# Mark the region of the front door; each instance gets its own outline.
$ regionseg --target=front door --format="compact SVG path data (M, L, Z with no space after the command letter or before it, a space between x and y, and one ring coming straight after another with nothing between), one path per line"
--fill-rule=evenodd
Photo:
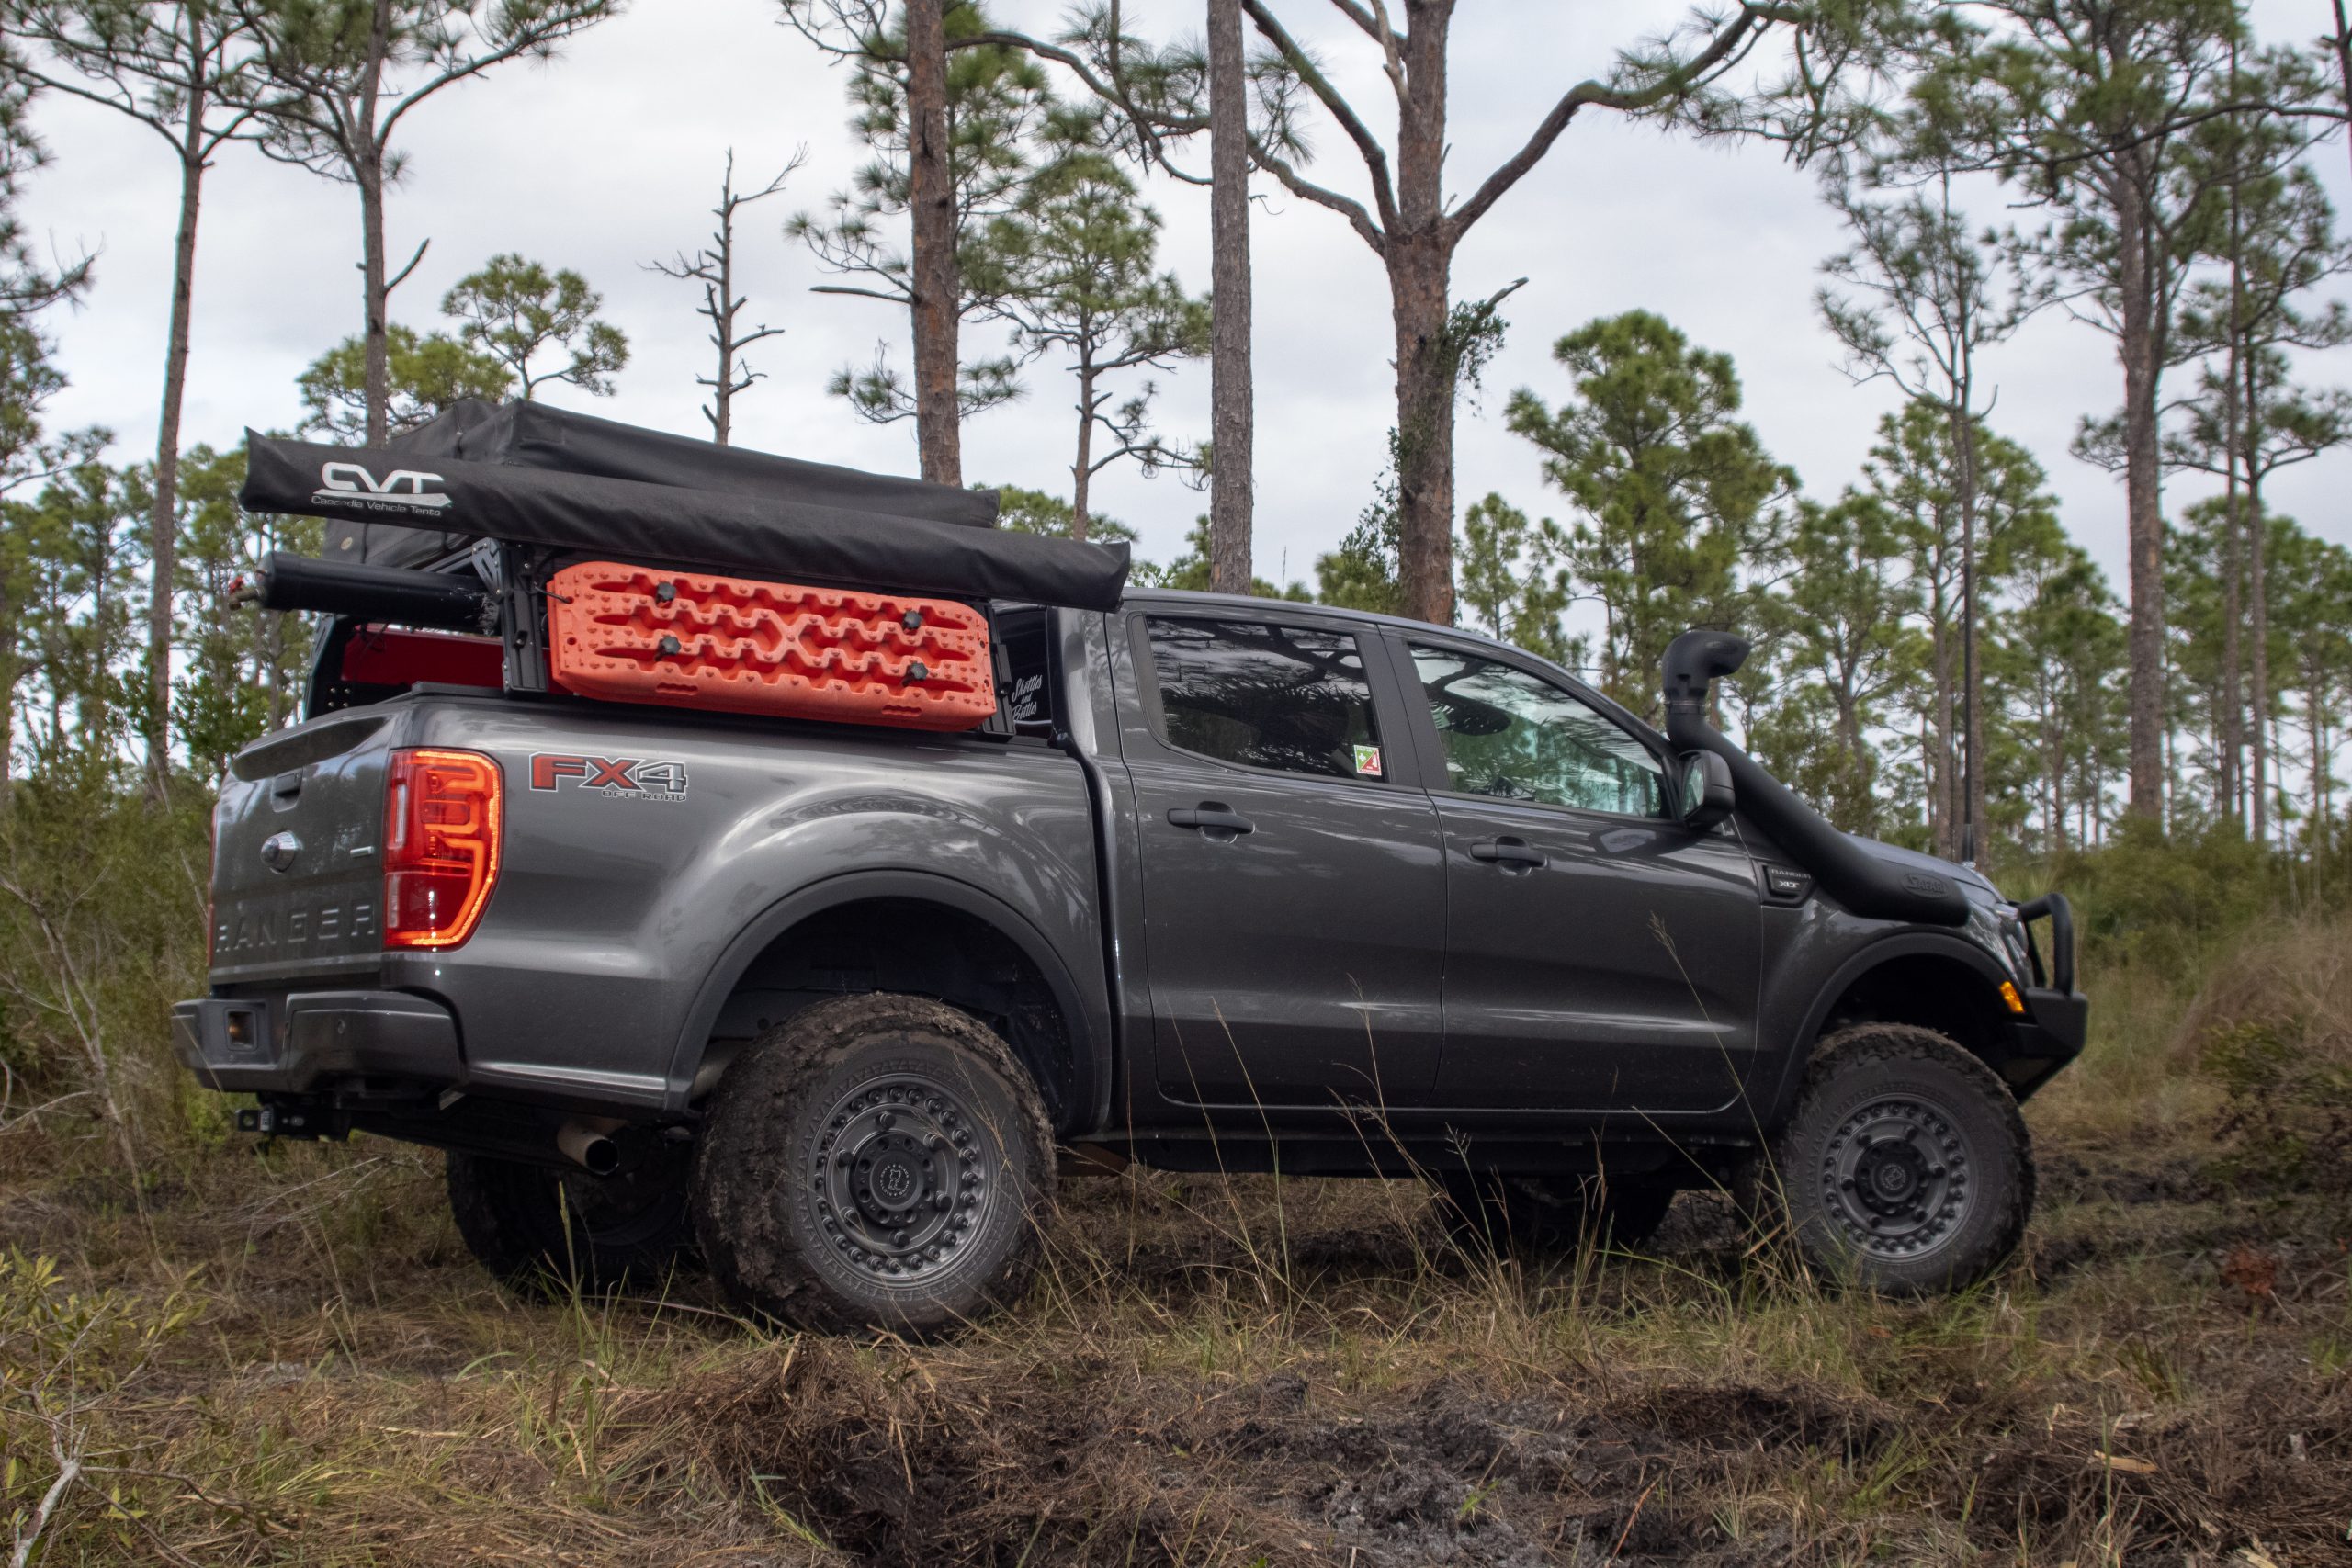
M1142 711L1126 728L1125 754L1136 798L1158 1084L1180 1102L1224 1105L1425 1104L1434 1084L1442 1036L1443 876L1436 811L1426 793L1396 779L1388 760L1404 695L1343 623L1137 613L1130 622Z
M1431 783L1444 837L1448 951L1440 1098L1447 1105L1669 1113L1715 1110L1735 1101L1745 1086L1756 1047L1760 928L1758 887L1749 857L1729 832L1692 832L1671 816L1664 758L1641 736L1532 663L1433 640L1408 649L1435 749Z

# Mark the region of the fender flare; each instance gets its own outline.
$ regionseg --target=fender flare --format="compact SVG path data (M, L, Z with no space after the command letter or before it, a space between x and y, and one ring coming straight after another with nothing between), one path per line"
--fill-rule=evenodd
M1836 1001L1859 979L1887 963L1909 957L1930 956L1953 961L1980 976L1989 992L1996 992L2000 982L2008 978L1991 956L1971 942L1946 931L1913 930L1881 937L1848 959L1817 991L1793 1036L1770 1100L1767 1124L1777 1127L1792 1104L1811 1054L1811 1048Z
M816 881L773 903L752 919L722 951L695 993L675 1043L664 1092L665 1109L677 1113L688 1109L687 1097L721 1009L758 956L783 933L828 909L885 898L932 903L974 918L1011 942L1039 971L1070 1031L1073 1079L1065 1115L1076 1124L1091 1124L1104 1113L1110 1083L1107 1007L1091 1007L1069 964L1028 919L997 897L963 881L933 873L901 870L850 872Z

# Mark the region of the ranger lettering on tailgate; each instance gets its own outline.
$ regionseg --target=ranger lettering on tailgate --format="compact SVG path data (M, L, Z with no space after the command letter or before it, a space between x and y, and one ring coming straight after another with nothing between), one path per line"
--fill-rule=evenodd
M260 955L288 950L299 950L313 941L322 943L353 941L372 936L376 929L376 908L374 900L356 900L348 906L326 905L310 909L271 909L240 912L220 921L215 933L214 952L216 962L236 955Z

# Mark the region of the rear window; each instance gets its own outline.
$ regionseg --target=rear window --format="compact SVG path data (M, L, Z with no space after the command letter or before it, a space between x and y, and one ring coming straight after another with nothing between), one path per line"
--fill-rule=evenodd
M1145 621L1161 714L1161 739L1175 747L1234 764L1322 776L1376 779L1385 776L1379 735L1362 652L1354 637L1328 631L1240 621L1182 619L1152 616Z

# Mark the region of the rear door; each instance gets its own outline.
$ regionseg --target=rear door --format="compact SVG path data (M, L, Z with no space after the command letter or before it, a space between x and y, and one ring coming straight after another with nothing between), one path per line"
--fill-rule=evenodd
M1124 751L1135 792L1158 1085L1169 1098L1187 1103L1237 1105L1421 1104L1433 1089L1442 1039L1442 870L1434 806L1392 762L1406 713L1403 692L1366 627L1309 615L1210 610L1205 615L1131 611L1125 628L1141 702L1125 719Z
M1665 758L1642 736L1537 662L1494 647L1408 637L1406 662L1417 688L1414 716L1445 841L1446 1041L1438 1092L1448 1106L1684 1112L1718 1109L1736 1100L1755 1053L1760 930L1758 889L1748 855L1728 831L1691 832L1672 816Z

